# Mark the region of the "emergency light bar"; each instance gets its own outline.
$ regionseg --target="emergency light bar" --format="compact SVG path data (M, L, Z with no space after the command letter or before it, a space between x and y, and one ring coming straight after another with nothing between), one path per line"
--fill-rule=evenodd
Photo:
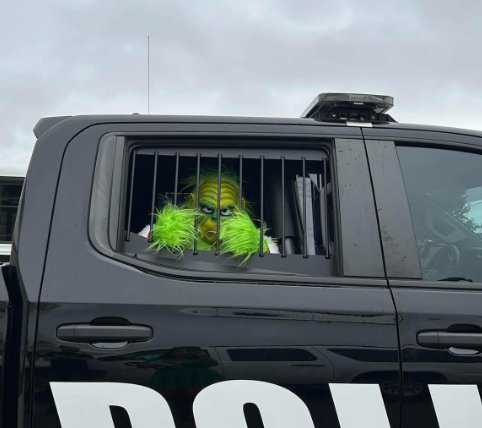
M351 122L396 122L391 116L385 113L394 105L393 97L382 95L343 93L323 93L318 95L303 113L301 118L311 118L320 121Z

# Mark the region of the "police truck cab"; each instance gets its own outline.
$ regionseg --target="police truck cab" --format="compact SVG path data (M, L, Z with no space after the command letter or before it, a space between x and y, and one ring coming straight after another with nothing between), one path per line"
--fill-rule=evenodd
M1 267L0 290L1 419L4 427L113 427L218 428L225 427L304 428L475 427L482 422L482 132L398 123L388 113L393 97L367 94L326 93L318 95L299 119L132 115L53 117L41 119L33 129L37 139L18 207L10 263Z

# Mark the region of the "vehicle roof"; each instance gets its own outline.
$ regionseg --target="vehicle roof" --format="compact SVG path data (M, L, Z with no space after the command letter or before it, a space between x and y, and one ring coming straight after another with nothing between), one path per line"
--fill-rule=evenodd
M81 121L84 123L93 125L103 123L153 123L157 122L172 123L225 123L248 124L264 124L326 126L337 127L347 127L346 123L342 122L323 122L308 118L259 117L227 116L175 115L117 114L110 115L87 115L67 116L49 117L40 119L34 129L34 132L37 138L52 127L64 121ZM477 137L482 137L482 131L465 129L453 127L390 122L386 123L373 124L372 129L402 130L411 131L424 131L439 132Z

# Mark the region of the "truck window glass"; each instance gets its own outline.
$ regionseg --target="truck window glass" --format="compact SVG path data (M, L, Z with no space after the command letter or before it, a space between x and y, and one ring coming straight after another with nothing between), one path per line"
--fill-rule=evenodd
M17 179L9 177L0 178L0 243L7 243L11 242L14 225L20 196L22 187L23 179L19 178Z
M482 282L482 267L479 260L482 255L482 174L482 156L474 153L432 148L410 147L398 147L397 150L409 202L422 270L424 279L436 281L446 280Z
M127 165L123 216L124 234L121 252L132 257L160 265L166 264L183 269L198 270L258 271L265 274L283 272L321 276L333 276L333 256L332 182L328 154L320 150L312 150L278 153L268 150L198 149L137 147L130 151Z

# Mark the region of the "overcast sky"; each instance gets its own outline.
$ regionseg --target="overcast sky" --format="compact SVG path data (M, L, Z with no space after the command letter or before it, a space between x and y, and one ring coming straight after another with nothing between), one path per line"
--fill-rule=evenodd
M0 21L0 172L25 172L35 139L31 130L40 117L56 115L147 112L147 34L151 41L151 114L205 114L297 117L317 93L335 91L377 93L395 96L395 106L391 113L398 121L435 124L482 129L482 89L480 44L482 40L482 1L376 1L228 0L186 1L147 0L43 1L3 2Z

